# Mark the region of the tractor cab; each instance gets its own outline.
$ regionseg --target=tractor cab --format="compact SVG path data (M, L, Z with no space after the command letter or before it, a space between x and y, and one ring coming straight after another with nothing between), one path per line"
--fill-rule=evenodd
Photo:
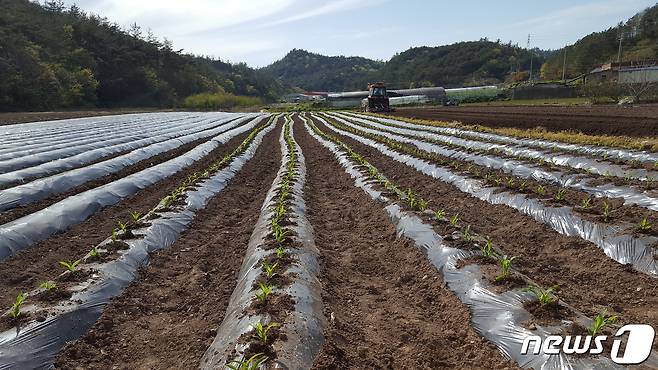
M386 87L384 83L374 83L368 85L369 94L367 98L362 101L362 107L364 112L390 112L389 99L387 92Z

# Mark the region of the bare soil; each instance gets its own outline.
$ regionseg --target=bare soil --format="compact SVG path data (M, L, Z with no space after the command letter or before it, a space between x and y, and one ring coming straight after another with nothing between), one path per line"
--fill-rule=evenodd
M475 124L492 127L514 127L524 129L541 127L549 131L579 131L586 134L595 135L599 134L637 137L658 136L658 104L649 104L636 106L616 106L612 105L590 106L470 106L417 108L400 108L390 115L398 116L447 121L455 120L468 124Z
M382 207L355 186L353 181L344 171L332 154L312 137L299 125L295 135L307 160L308 176L305 192L310 220L316 233L316 242L321 254L321 280L323 288L322 296L326 316L330 322L325 331L325 342L313 368L318 369L351 369L498 368L515 368L489 343L476 334L470 325L470 312L443 284L440 274L410 242L397 239L395 230Z
M140 269L140 279L132 283L122 295L112 300L99 320L84 337L67 345L56 360L55 367L63 369L186 369L197 368L201 357L216 335L216 329L223 319L229 299L234 289L250 236L260 212L260 208L279 167L281 155L278 140L281 124L266 136L254 158L247 163L222 193L212 199L174 245L153 255L150 265Z

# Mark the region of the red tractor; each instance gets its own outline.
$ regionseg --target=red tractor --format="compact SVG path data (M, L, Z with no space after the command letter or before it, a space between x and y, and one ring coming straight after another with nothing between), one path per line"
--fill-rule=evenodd
M389 102L389 98L387 92L386 87L384 83L381 82L379 83L368 84L369 93L368 97L362 100L362 108L364 112L390 112L394 111L390 107Z

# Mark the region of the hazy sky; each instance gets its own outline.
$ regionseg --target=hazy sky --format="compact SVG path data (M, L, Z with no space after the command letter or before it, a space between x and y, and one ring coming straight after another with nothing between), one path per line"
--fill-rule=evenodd
M245 62L254 67L264 66L282 57L292 48L300 48L328 55L355 55L384 60L413 46L435 46L466 40L476 40L484 37L526 45L528 34L531 34L531 46L554 49L575 41L589 33L613 26L645 8L654 5L656 0L552 0L548 1L524 0L431 1L427 0L129 0L66 0L67 4L75 3L84 10L106 16L124 26L136 22L144 28L150 28L159 38L166 37L173 41L175 48L182 48L191 53L209 55L233 62Z

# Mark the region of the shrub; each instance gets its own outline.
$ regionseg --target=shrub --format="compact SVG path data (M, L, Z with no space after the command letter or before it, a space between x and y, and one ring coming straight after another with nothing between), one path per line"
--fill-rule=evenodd
M184 99L182 106L185 108L203 110L218 110L237 107L257 106L263 104L262 100L256 97L240 96L222 93L217 93L213 94L209 93L203 93L190 96Z

